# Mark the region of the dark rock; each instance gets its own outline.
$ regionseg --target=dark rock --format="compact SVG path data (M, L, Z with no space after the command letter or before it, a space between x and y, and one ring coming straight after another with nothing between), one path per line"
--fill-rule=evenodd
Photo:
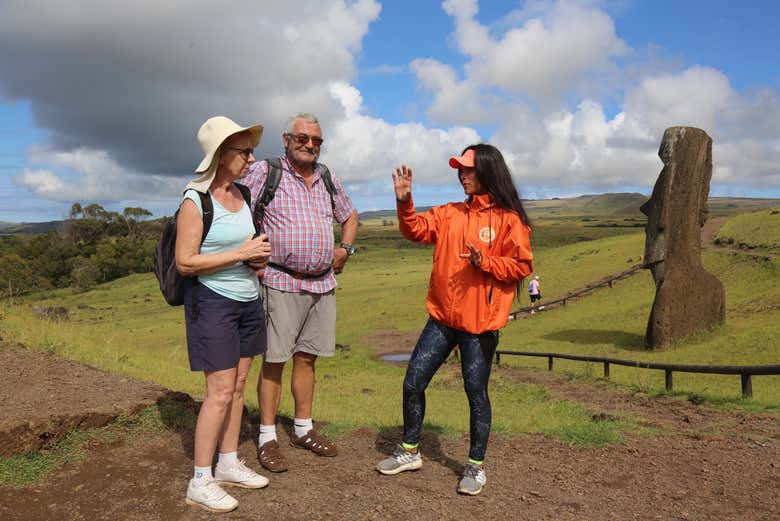
M656 294L649 320L645 340L646 348L668 347L673 340L682 338L697 330L715 327L725 321L725 291L721 282L703 268L701 258L700 230L708 215L707 199L712 172L712 139L702 130L690 127L673 127L666 130L659 151L664 166L656 182L651 198L640 209L647 217L644 267L651 270L656 286Z
M34 306L33 310L37 319L41 320L56 321L56 322L69 320L69 313L68 309L62 306L48 306L42 307L38 306Z

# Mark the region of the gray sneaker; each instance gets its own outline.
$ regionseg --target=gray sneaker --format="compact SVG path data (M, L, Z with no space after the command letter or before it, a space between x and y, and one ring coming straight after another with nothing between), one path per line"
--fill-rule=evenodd
M481 465L476 465L471 463L467 463L464 470L463 476L459 483L458 490L459 493L470 495L478 495L486 483L486 475L484 470Z
M408 452L402 445L398 445L393 455L383 460L376 465L376 470L385 475L394 475L407 470L417 470L421 468L422 464L421 454L419 450L415 453Z

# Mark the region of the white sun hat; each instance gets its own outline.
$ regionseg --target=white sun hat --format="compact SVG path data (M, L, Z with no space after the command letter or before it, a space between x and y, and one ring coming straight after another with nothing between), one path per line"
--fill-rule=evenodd
M216 153L224 141L234 134L246 131L251 135L252 140L251 144L252 148L256 147L260 140L263 130L263 125L256 125L248 127L242 127L227 117L221 116L216 116L208 119L199 129L197 137L205 156L195 170L195 174L201 174L198 178L189 182L186 188L205 193L213 180L217 169Z

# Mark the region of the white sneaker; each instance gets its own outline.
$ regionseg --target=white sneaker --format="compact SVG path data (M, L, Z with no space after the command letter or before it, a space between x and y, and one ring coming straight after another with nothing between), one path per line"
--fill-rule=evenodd
M266 487L269 483L269 479L257 473L245 465L245 460L240 460L234 467L226 470L222 469L218 462L215 471L215 478L221 485L238 487L252 489L258 489Z
M214 479L209 479L203 485L193 486L193 480L190 480L187 491L186 500L187 504L199 507L211 512L219 513L224 512L229 512L237 508L238 504L237 500L225 492Z
M385 475L394 475L404 471L421 469L422 464L421 455L419 450L415 453L408 452L403 446L399 445L393 455L379 462L376 467L377 471Z

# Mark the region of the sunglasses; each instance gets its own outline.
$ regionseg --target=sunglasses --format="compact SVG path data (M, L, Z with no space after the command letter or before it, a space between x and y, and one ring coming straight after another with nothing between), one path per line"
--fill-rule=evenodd
M246 148L226 147L231 150L238 151L246 161L249 157L249 156L254 154L254 148Z
M286 133L287 136L294 140L299 144L304 145L311 141L313 146L318 147L322 145L324 141L322 137L318 136L310 136L304 133L294 134L290 133Z

